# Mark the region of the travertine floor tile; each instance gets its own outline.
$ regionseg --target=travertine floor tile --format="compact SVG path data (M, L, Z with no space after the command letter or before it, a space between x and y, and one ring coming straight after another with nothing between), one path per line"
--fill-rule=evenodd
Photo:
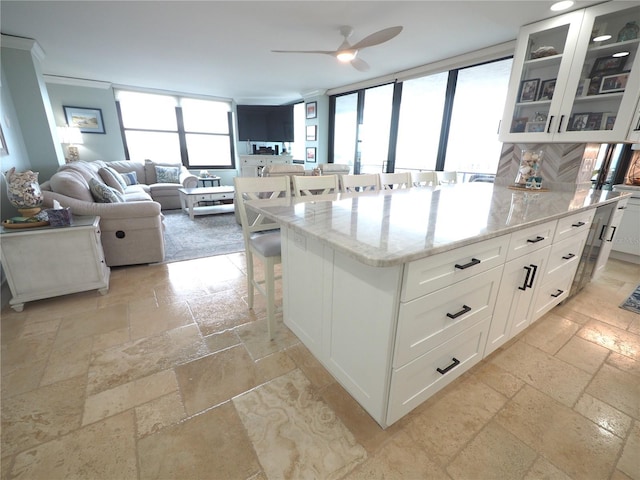
M581 414L603 428L623 439L626 438L628 432L632 424L632 419L627 415L617 410L609 405L586 393L584 393L574 408L574 410Z
M239 345L195 360L176 367L175 371L183 398L187 414L191 415L229 400L233 397L253 388L259 384L257 368L243 346Z
M607 358L606 363L628 373L632 374L640 378L640 360L634 360L626 356L622 355L612 352Z
M451 478L439 465L428 457L424 450L419 447L406 433L402 432L395 436L376 453L343 478L350 480L391 479L414 479L447 480Z
M253 359L257 360L279 351L284 350L291 346L299 343L298 338L286 327L282 321L282 315L276 315L276 326L273 340L269 340L268 335L268 326L265 318L248 323L241 326L236 329L237 334Z
M523 342L519 341L504 351L493 357L492 362L540 390L550 395L570 407L576 402L579 396L590 380L591 376L587 373Z
M295 370L236 398L233 401L257 453L261 464L268 478L321 478L326 479L339 478L350 471L358 464L366 459L366 452L327 405L321 399L300 370Z
M557 315L550 313L539 320L528 329L524 333L522 337L525 342L538 348L543 351L553 355L569 341L575 332L579 329L579 325L569 320Z
M232 404L228 402L201 414L192 417L182 422L163 429L138 441L138 454L140 466L140 479L206 479L210 478L231 479L246 479L260 472L261 468L251 443Z
M525 386L496 416L496 422L512 433L530 447L539 452L560 469L571 477L583 479L596 479L607 478L612 471L622 446L622 440L606 430L598 426L559 402L529 386Z
M138 439L157 432L164 427L177 423L187 417L182 400L177 390L167 395L154 399L149 402L135 408L135 412L137 423L137 433Z
M640 422L636 421L624 447L622 455L617 465L617 469L624 473L630 478L634 480L640 480Z
M133 434L134 430L133 413L127 412L117 416L72 432L17 455L11 474L13 478L36 479L117 479L122 480L137 479L136 452Z
M22 369L40 361L47 359L53 347L56 335L56 331L50 331L43 334L30 336L16 340L8 344L1 346L1 357L2 361L1 365L2 377L16 370Z
M500 393L510 398L514 395L525 385L524 381L513 375L492 362L484 362L476 367L473 371L476 378L493 388Z
M494 478L522 478L529 469L536 458L536 452L522 442L512 434L494 422L490 422L457 456L447 468L447 472L455 479L465 480L471 478L489 479Z
M285 350L287 354L292 358L300 370L302 370L308 379L309 379L316 389L321 389L335 382L332 376L301 342Z
M257 373L260 383L264 383L289 372L296 368L296 364L286 352L277 352L260 359L255 362Z
M126 327L128 326L128 314L126 304L119 304L111 306L97 309L92 312L85 312L63 317L56 340L56 345L58 348L72 344L80 338L93 335L102 334Z
M529 471L523 478L523 480L572 480L572 479L542 456L539 456Z
M592 374L596 372L600 366L605 360L610 350L598 345L574 336L555 354L555 357L580 369Z
M2 403L2 456L14 454L65 434L80 427L86 383L85 377L76 377L5 399Z
M635 376L605 364L597 373L587 388L586 392L621 411L637 420L640 420L640 383Z
M130 333L131 339L136 339L153 335L187 325L194 322L193 316L187 302L183 301L167 305L140 310L130 311L129 316Z
M507 398L473 377L469 377L462 381L458 380L455 388L451 388L446 394L438 397L434 403L430 401L421 411L412 417L410 422L405 429L416 442L424 447L428 454L442 465L447 465L465 445L471 439L484 427L506 402Z
M238 294L232 290L228 290L223 292L212 294L189 301L189 305L193 313L194 318L198 324L203 335L206 336L224 331L252 321L256 320L255 314L249 310L246 304Z
M93 342L92 337L84 337L72 343L68 343L64 346L60 348L54 347L49 356L48 363L40 383L42 385L46 385L71 378L81 375L86 375L88 370Z
M594 320L590 320L582 329L578 331L577 335L584 339L602 346L610 350L636 360L640 360L640 336L625 331L611 325Z

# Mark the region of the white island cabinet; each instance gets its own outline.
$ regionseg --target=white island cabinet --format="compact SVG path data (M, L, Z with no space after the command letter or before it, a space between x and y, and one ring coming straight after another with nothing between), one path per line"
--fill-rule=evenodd
M62 227L42 227L18 229L8 229L3 227L0 231L0 246L2 266L6 273L12 297L9 303L15 311L22 311L25 302L96 289L102 294L106 294L109 286L110 270L106 264L100 237L99 221L101 217L85 216L74 216L70 226Z
M581 243L565 245L567 226L562 219L575 215L586 221L580 227L587 229L590 211L599 204L617 202L622 194L613 192L551 192L541 193L517 192L492 184L469 184L284 199L247 201L247 206L276 220L281 224L283 272L283 320L311 352L381 426L388 427L485 357L488 338L493 329L499 297L505 281L506 264L529 261L537 266L537 281L543 286L554 282L557 260L550 271L549 251L581 248ZM537 290L531 290L522 317L532 321ZM513 207L527 197L528 209ZM570 274L570 268L560 270L563 278ZM523 285L524 275L516 283Z

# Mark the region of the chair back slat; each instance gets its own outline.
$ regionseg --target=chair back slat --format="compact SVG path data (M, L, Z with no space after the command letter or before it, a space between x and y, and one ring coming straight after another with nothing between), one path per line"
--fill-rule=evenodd
M362 174L358 175L344 175L341 177L342 187L342 191L346 193L361 191L359 192L368 191L379 191L380 187L378 174Z
M279 229L279 224L269 219L262 214L258 214L253 212L251 216L246 207L245 202L249 200L263 200L284 197L290 197L290 180L288 176L278 176L274 177L234 177L235 193L235 200L238 205L245 243L249 241L252 233L269 230Z
M379 176L380 184L381 188L386 190L395 189L403 189L410 188L412 184L411 174L408 172L400 172L396 173L380 173Z
M412 183L414 187L437 186L439 183L436 171L420 171L418 172L412 172Z
M293 176L293 194L298 197L305 196L336 193L339 191L339 181L337 175L313 176L297 176Z

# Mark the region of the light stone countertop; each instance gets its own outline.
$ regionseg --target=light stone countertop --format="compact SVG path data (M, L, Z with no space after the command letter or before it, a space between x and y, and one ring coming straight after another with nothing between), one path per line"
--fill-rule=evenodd
M569 192L540 192L518 191L488 183L479 182L445 186L413 188L400 190L385 190L375 193L337 194L297 198L247 201L246 206L305 236L314 237L333 248L367 265L378 267L386 267L408 262L498 236L615 201L631 194L622 192L584 190Z

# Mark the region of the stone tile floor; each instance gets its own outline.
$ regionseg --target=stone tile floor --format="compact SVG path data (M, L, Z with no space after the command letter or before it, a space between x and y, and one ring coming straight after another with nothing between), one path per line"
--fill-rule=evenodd
M561 305L394 425L383 431L321 366L281 321L274 342L267 341L264 303L256 305L254 313L247 309L243 253L175 263L112 269L111 289L106 296L91 292L28 303L20 314L5 307L1 319L2 479L340 479L630 479L640 480L640 316L617 307L640 281L640 267L611 259L603 276L565 304Z

